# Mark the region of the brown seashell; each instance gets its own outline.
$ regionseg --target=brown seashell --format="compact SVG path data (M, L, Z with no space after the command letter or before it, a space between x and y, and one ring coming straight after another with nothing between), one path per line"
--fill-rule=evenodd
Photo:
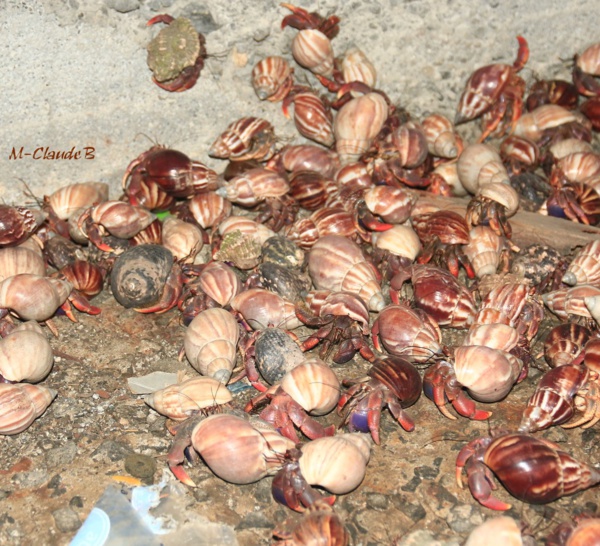
M163 221L162 242L163 246L171 251L176 261L183 263L192 263L197 255L203 247L203 234L199 227L187 222L185 222L174 217L168 217Z
M8 435L17 434L23 431L29 427L37 417L41 416L56 396L57 392L52 389L38 385L32 385L26 384L0 384L0 434Z
M517 121L513 130L513 134L530 139L536 143L542 138L544 131L571 122L578 121L576 114L560 106L553 104L545 104L528 113L523 114Z
M416 197L403 188L388 186L375 186L368 189L364 194L365 203L368 209L374 214L382 218L385 222L397 224L401 224L408 220L412 209L417 199Z
M231 402L232 398L231 393L223 383L211 377L196 377L158 390L143 398L146 403L159 413L173 420L184 420L200 411Z
M589 284L596 285L600 284L600 241L596 240L589 243L579 250L569 265L562 279L565 284L572 286L579 284Z
M600 303L600 288L590 285L583 284L570 288L562 288L542 295L542 299L547 307L562 320L568 320L569 315L574 315L589 318L593 318L600 317L598 313L598 303Z
M206 265L198 277L198 282L203 292L223 307L229 304L232 298L240 292L242 288L242 284L238 276L231 267L222 262L215 261Z
M195 194L195 196L189 201L189 209L194 218L202 228L207 229L213 227L225 218L231 215L232 209L232 203L219 195L213 191Z
M394 225L391 229L381 232L372 232L371 236L373 246L382 250L386 250L396 256L400 256L408 258L411 262L415 260L422 248L421 243L417 234L410 226L404 225Z
M100 182L85 182L72 184L61 188L45 198L45 202L50 206L55 214L59 219L66 220L79 208L88 208L92 206L108 200L109 189L108 184Z
M219 234L224 237L229 233L236 231L240 231L244 235L249 235L255 238L261 246L268 239L276 235L276 233L266 226L258 223L248 217L240 216L230 216L219 223L218 230Z
M336 142L336 150L340 156L342 164L354 162L369 149L372 141L381 129L388 115L388 107L386 101L380 94L371 92L361 97L355 98L344 105L339 111L334 122L334 131Z
M0 281L18 274L27 273L40 276L44 276L46 271L46 265L42 256L27 248L21 246L17 247L9 247L0 249Z
M184 336L184 347L186 356L191 364L200 374L212 377L226 384L230 377L235 364L239 329L238 323L230 313L220 308L210 308L198 314L189 325Z
M129 239L147 227L156 219L155 215L143 207L134 206L124 202L118 201L106 201L93 207L91 210L90 216L93 222L102 226L113 236L124 239Z
M458 156L460 145L452 123L449 119L440 114L431 114L423 119L421 123L427 141L429 153L438 157L451 159Z
M352 47L344 53L341 63L341 69L344 81L348 83L353 82L361 82L372 88L376 87L377 75L375 68L363 51L356 47Z
M52 317L56 311L66 300L72 289L72 285L69 281L29 274L20 274L8 278L0 283L0 308L8 308L24 320L45 321Z
M220 478L228 482L236 484L247 484L255 482L268 475L274 475L281 468L285 452L294 447L294 442L284 437L274 430L266 428L257 429L246 419L232 415L221 414L211 416L201 421L194 429L192 433L192 441L194 448L200 455L210 469Z
M470 231L470 242L463 246L463 251L471 263L477 277L481 279L484 275L495 274L501 261L501 255L506 247L505 241L487 226L477 226Z
M333 50L331 42L327 36L317 29L304 29L299 31L292 41L292 54L297 63L314 73L322 76L329 77L333 74L334 60Z
M253 159L261 161L270 159L275 152L275 136L273 126L266 120L254 117L243 117L229 125L225 131L214 141L208 153L212 157L241 161Z
M0 375L6 380L12 382L19 382L23 381L34 383L41 381L50 373L54 359L53 353L49 341L36 321L30 321L21 324L13 330L7 336L0 340Z
M377 274L371 263L367 262L359 246L345 237L338 235L329 235L319 239L310 251L308 263L309 273L316 288L337 291L347 291L358 295L367 305L371 311L380 311L385 305Z
M252 207L270 197L280 197L286 194L289 190L289 185L286 178L273 171L262 168L256 168L248 171L241 175L235 177L216 191L216 194L237 204L248 207Z
M359 433L347 433L318 438L302 446L302 454L299 460L300 471L309 484L319 486L335 494L346 494L357 488L363 480L366 472L366 466L369 460L371 444L370 435Z
M228 233L224 236L218 251L214 253L213 259L225 262L229 262L239 269L247 270L256 267L260 262L262 244L257 238L252 235L243 234L239 229Z
M255 330L261 330L270 327L276 327L290 330L301 326L302 324L295 314L295 305L275 293L264 289L256 288L243 291L234 297L230 303L232 309L239 312L250 326Z
M296 127L301 135L309 139L328 147L332 146L334 142L333 125L333 117L328 107L320 97L311 91L307 91L294 94L286 99L283 107L285 115L289 118L288 107L290 103L294 103L294 122Z
M480 143L466 146L458 159L457 166L457 172L461 183L471 194L478 194L479 190L486 184L495 183L510 184L509 176L503 164L499 154L492 146Z
M269 56L257 63L253 69L251 81L254 89L259 99L275 102L282 100L289 92L293 83L293 70L290 66L287 60L279 56Z

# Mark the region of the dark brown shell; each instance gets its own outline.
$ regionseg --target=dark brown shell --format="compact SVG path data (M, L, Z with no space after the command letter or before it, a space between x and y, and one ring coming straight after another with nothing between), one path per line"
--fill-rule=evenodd
M520 250L514 259L511 268L511 272L531 281L532 285L537 285L548 275L554 272L557 268L561 260L561 255L557 250L546 245L538 244L533 244Z
M155 79L159 82L165 82L175 79L185 68L193 66L201 52L201 45L198 37L198 33L189 19L183 18L177 18L161 30L148 46L148 55L147 59L148 65L154 74Z
M261 284L266 288L278 294L288 300L294 302L302 298L308 290L307 283L302 281L296 273L284 266L268 262L259 265L258 270L260 277Z
M162 295L167 278L171 271L174 260L172 253L161 245L142 244L131 248L119 256L115 262L111 274L111 290L116 300L126 308L139 308L150 307L159 300Z
M296 268L301 266L304 262L305 252L301 249L292 241L286 237L278 235L266 240L262 247L262 259L263 263L270 263L280 265L286 267Z
M270 385L279 382L286 373L305 361L306 357L296 342L284 330L277 328L267 328L260 333L255 343L256 366L261 375Z

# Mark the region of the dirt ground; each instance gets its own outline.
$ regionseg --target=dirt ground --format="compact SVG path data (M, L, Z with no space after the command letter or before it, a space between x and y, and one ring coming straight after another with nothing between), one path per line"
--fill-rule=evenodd
M0 544L28 544L51 545L68 543L109 485L129 492L134 485L159 483L166 468L165 455L172 441L162 418L128 389L127 379L156 371L190 370L189 364L177 360L185 329L176 310L160 315L142 315L119 306L106 290L94 302L102 308L100 316L77 315L78 323L71 323L65 316L54 319L61 334L51 341L56 357L54 368L44 383L58 391L58 396L45 414L23 433L0 439ZM373 447L365 479L357 490L336 500L336 508L350 531L355 545L397 544L412 532L411 544L458 544L475 525L496 514L478 504L466 490L458 488L453 474L456 454L466 442L497 427L515 428L541 372L533 368L529 378L515 388L505 401L489 406L494 413L489 422L446 419L424 395L408 411L417 425L414 433L403 432L387 412L382 416L382 445ZM189 470L199 488L184 490L179 517L185 520L219 523L231 534L222 544L248 545L268 544L273 527L292 515L273 501L270 492L270 477L248 486L230 485L213 476L203 464ZM544 506L527 505L513 499L500 487L498 497L514 504L508 514L527 523L538 538L546 536L553 527L579 512L597 510L597 491L589 490ZM555 427L541 434L592 465L600 462L600 437L597 428L568 430ZM369 367L359 356L348 364L333 368L340 379L361 377ZM247 390L235 395L235 404L242 407L253 391ZM459 343L461 335L445 332L447 344ZM323 423L339 423L339 418L333 414L320 418Z

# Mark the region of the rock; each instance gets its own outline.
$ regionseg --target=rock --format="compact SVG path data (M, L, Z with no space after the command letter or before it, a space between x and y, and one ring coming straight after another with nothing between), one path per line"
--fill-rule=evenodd
M18 488L23 489L37 488L49 481L49 476L47 472L41 469L36 469L31 471L15 473L12 478L12 481Z
M62 532L65 533L76 531L81 526L81 522L77 514L69 507L64 507L52 512L56 527Z
M273 523L264 513L260 512L251 512L244 517L240 523L236 526L236 530L248 529L255 528L273 528Z
M120 13L127 13L139 9L140 5L139 0L104 0L107 7L116 11Z
M129 455L125 458L125 469L129 474L142 480L146 483L153 483L153 478L156 471L156 464L153 458L143 455L134 453Z
M429 531L419 530L403 537L401 541L397 543L397 546L459 546L459 541L443 541L436 539L434 535Z
M61 465L68 465L73 462L77 453L77 446L74 442L68 441L64 445L48 450L45 455L46 461L48 468L55 468Z
M91 455L91 459L97 462L105 464L122 460L132 453L131 449L127 446L118 442L110 440L107 440L100 445Z
M468 533L477 526L483 523L484 519L477 507L470 505L457 505L450 510L446 520L452 530L458 533Z
M367 493L366 496L366 503L368 508L375 510L386 510L389 506L389 498L385 495L377 493Z

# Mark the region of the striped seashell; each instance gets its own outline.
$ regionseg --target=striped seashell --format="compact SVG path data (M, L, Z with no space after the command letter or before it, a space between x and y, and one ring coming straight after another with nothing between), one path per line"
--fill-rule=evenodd
M0 281L12 276L24 273L35 274L33 275L44 276L46 271L46 266L45 261L41 255L25 247L20 246L18 247L9 247L0 249Z
M545 104L530 112L523 114L517 121L513 129L513 134L530 139L536 143L542 138L544 131L567 123L571 123L579 120L576 114L566 108L553 104Z
M189 202L189 209L194 218L203 229L207 229L213 227L225 218L231 215L232 209L232 203L228 200L222 197L213 191L195 194Z
M109 189L108 184L100 182L86 182L71 184L63 187L48 196L43 200L51 207L53 212L59 219L66 220L77 210L83 207L87 208L108 200Z
M49 388L38 385L25 384L8 384L2 383L0 386L0 434L9 435L17 434L28 428L37 417L41 416L57 395L57 391Z
M270 197L280 197L286 194L289 190L289 185L286 178L271 170L260 167L248 171L231 179L228 183L216 190L216 194L234 203L247 207L252 207Z
M202 411L231 402L232 394L223 383L211 377L196 377L185 381L156 391L149 395L144 396L144 400L151 408L173 420L183 420Z
M462 247L464 253L471 263L476 276L481 279L486 275L495 274L500 264L502 257L502 253L505 252L506 246L504 239L496 234L492 229L487 226L477 226L470 231L470 242Z
M361 82L372 88L376 87L377 75L375 68L363 51L356 47L352 47L345 52L341 61L341 69L344 81L348 83L351 82Z
M366 260L359 246L351 240L339 235L329 235L319 239L310 251L308 262L309 273L316 288L337 291L347 291L358 295L367 305L371 311L380 311L385 305L377 272L372 264Z
M269 160L275 154L275 136L273 126L266 120L254 117L243 117L229 125L225 131L214 141L210 148L209 153L211 157L241 161L253 159L260 161Z
M239 331L238 323L230 313L220 308L210 308L198 314L189 325L184 336L184 346L185 354L192 367L201 374L214 378L226 384L230 377L235 364Z
M582 284L600 285L600 240L596 240L587 244L581 249L577 253L571 262L562 278L562 282L570 286Z
M456 158L462 146L457 135L454 130L454 126L450 120L441 114L431 114L423 119L421 123L427 141L429 152L435 156L449 159Z
M198 277L198 283L203 292L219 304L224 307L230 303L231 299L239 293L242 288L242 284L238 276L231 267L222 262L215 261L206 265Z
M372 232L371 237L373 246L382 250L387 250L391 254L408 258L411 262L415 260L422 248L421 243L417 234L412 227L405 225L394 225L391 229L381 232Z
M24 381L34 383L41 381L50 373L54 359L53 353L49 341L36 321L29 321L19 325L0 341L0 374L5 381L18 382Z
M570 288L562 288L542 295L542 299L549 310L562 320L568 320L569 315L574 315L587 318L593 318L592 310L596 313L596 302L600 303L600 288L590 285L583 284Z
M276 235L277 234L265 225L258 223L247 217L241 216L230 216L219 224L218 229L219 234L224 237L229 233L238 230L243 234L253 236L262 245L268 239Z
M293 83L293 70L290 66L287 60L279 56L269 56L257 63L253 69L251 81L254 89L259 99L274 102L282 100L289 92Z
M297 63L315 74L327 77L333 76L334 58L333 50L330 39L323 33L316 29L304 29L299 31L292 41L292 54Z
M315 141L328 147L332 146L334 142L333 125L333 117L329 109L318 95L310 91L305 91L288 96L283 103L283 110L286 117L290 118L288 110L290 104L294 103L294 122L296 127L300 134L309 139Z

